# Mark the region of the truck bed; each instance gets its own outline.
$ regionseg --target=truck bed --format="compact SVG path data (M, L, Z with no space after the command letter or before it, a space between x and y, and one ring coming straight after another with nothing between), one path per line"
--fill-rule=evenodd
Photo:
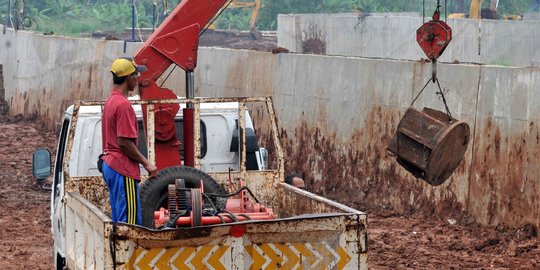
M74 105L63 165L65 195L62 202L65 210L65 248L66 264L69 269L281 269L367 269L367 214L284 183L284 156L279 139L273 104L270 97L252 97L248 98L206 98L151 101L130 101L135 105L148 104L148 134L154 134L153 105L161 103L192 103L195 111L195 168L201 168L199 127L200 105L206 103L234 103L238 105L239 145L244 145L239 154L239 170L231 170L224 172L208 172L209 176L222 186L247 186L261 203L278 215L274 220L240 222L197 227L157 230L121 223L114 225L108 214L110 210L107 188L101 176L80 176L70 175L70 160L76 132L80 106L100 106L103 102L79 102ZM264 104L268 115L276 169L260 170L247 170L246 165L245 129L246 103L257 102ZM155 160L153 139L148 139L148 160ZM230 194L235 190L227 190Z
M252 221L188 228L154 230L139 226L120 223L113 229L112 220L95 205L76 192L67 192L66 197L66 219L67 256L66 262L69 269L114 269L113 260L117 269L295 269L367 269L367 243L366 214L335 202L280 182L276 187L276 199L279 219L264 221ZM113 256L112 247L116 250Z

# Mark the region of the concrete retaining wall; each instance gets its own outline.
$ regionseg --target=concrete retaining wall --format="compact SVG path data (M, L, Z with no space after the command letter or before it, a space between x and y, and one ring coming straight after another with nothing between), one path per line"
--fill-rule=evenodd
M278 46L287 48L293 52L304 53L309 47L309 38L314 36L320 39L326 46L325 54L331 55L356 56L395 59L418 60L426 57L416 42L416 31L423 23L422 18L417 16L397 16L381 14L344 14L336 15L305 14L301 15L278 15ZM508 66L540 66L540 21L512 21L451 19L447 21L453 30L453 39L439 61L450 62L492 64Z
M536 68L515 68L454 64L440 64L439 79L448 92L447 97L452 114L470 125L473 138L465 155L465 159L451 179L444 185L434 188L415 179L401 169L385 150L401 116L430 75L430 65L421 62L380 60L323 56L287 54L274 55L254 52L207 49L200 60L200 87L202 95L273 95L284 136L284 141L288 156L287 169L305 172L311 188L326 196L360 208L364 206L383 206L406 211L421 208L434 210L443 215L466 209L479 221L486 224L505 224L517 226L527 223L540 224L539 204L540 184L540 170L537 165L540 160L540 110L534 104L540 102L540 70ZM414 106L418 108L425 106L444 110L442 102L435 93L435 85L430 85Z
M401 116L430 75L430 64L417 61L402 61L294 54L278 54L201 47L196 75L197 96L240 96L273 95L287 157L287 171L304 171L309 189L360 209L367 207L390 207L404 212L421 209L446 216L464 209L482 223L518 226L528 223L540 225L540 120L540 70L536 68L516 68L455 64L440 64L439 77L443 87L448 88L447 97L452 114L471 125L472 138L464 160L450 180L442 186L432 187L410 176L386 152L385 148ZM110 88L109 66L112 59L122 54L123 42L60 38L8 31L7 35L0 35L0 63L3 67L6 99L10 102L12 114L38 114L50 124L56 123L65 107L75 99L104 99ZM415 107L429 106L440 110L444 108L436 94L434 85L430 85L416 103ZM182 71L176 73L167 83L179 94L183 93ZM258 133L264 142L268 135L263 127Z
M48 126L52 126L61 114L73 100L90 100L99 99L108 94L111 86L110 63L117 57L125 55L123 51L124 47L122 41L111 41L47 36L25 31L15 31L8 29L5 35L0 34L0 64L4 65L3 72L5 91L5 98L11 108L11 113L28 115L37 114L46 119ZM126 55L132 54L139 44L128 43Z
M540 21L540 12L530 12L528 13L524 13L523 16L523 20L529 20Z

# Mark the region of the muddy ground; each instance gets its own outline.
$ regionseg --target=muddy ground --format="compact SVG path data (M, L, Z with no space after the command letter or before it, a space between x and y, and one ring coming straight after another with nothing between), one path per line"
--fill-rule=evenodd
M390 211L382 209L362 209L369 213L369 269L540 269L540 251L536 228L526 227L516 230L481 226L477 224L464 213L457 219L429 216L424 213L416 213L406 216L400 216ZM31 156L36 147L46 147L54 152L56 141L56 134L42 129L36 120L25 120L18 117L0 117L0 199L0 269L52 269L50 224L49 215L49 193L41 191L31 174Z
M50 231L49 206L50 193L41 191L32 175L32 154L35 148L40 147L55 148L56 138L55 133L43 131L34 121L21 120L17 117L7 118L0 116L0 226L0 269L51 269L52 240Z

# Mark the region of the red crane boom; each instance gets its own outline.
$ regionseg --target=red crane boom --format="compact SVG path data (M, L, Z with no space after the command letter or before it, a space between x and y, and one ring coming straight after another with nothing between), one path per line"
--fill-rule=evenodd
M156 82L167 69L174 63L186 71L186 98L194 98L194 79L193 72L196 67L199 37L201 31L229 0L184 0L179 4L141 47L134 57L136 63L146 65L148 70L138 78L141 100L176 99L176 95L172 90L158 86ZM179 109L179 104L164 104L155 107L155 146L156 166L160 169L181 165L180 151L180 143L176 138L175 117ZM189 107L183 110L184 126L184 162L186 166L194 166L193 119L193 110ZM144 123L146 128L146 106L143 106Z

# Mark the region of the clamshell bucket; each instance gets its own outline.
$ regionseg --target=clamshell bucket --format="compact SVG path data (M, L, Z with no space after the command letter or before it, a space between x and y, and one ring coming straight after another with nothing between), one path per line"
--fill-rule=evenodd
M445 182L450 176L459 164L463 158L468 145L470 134L470 130L468 124L453 118L442 112L428 108L424 108L422 112L413 108L409 108L399 123L398 128L394 136L388 145L387 150L396 155L398 163L415 176L424 180L431 185L436 186Z

